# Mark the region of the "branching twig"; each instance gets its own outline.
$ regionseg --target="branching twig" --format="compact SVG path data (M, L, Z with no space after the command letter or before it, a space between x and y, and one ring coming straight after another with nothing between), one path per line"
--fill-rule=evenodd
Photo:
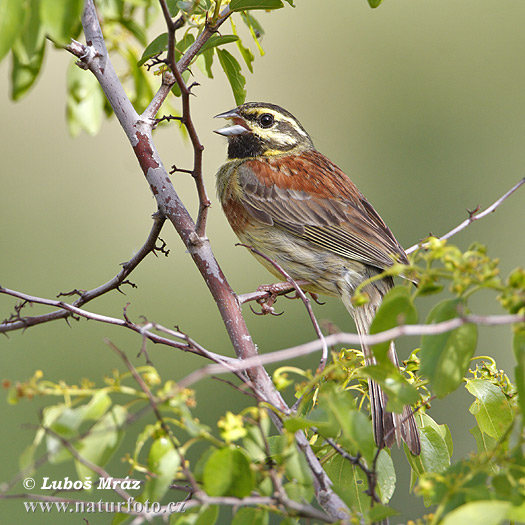
M469 217L456 227L441 237L440 240L444 240L450 238L476 221L488 215L493 212L513 193L525 183L525 176L516 184L483 212L478 212L479 207L472 212L469 212ZM425 247L425 244L416 244L406 250L407 254L411 253L420 247Z
M183 340L183 342L176 341L158 335L138 324L131 322L127 314L125 320L90 312L63 301L52 300L29 295L12 290L0 287L0 293L18 298L29 303L41 304L58 308L67 313L95 321L119 326L127 328L146 337L153 342L162 344L208 358L217 363L222 363L228 368L232 362L231 372L238 373L233 365L236 360L207 350L185 334L179 331L174 331L166 328L154 323L148 323L149 327L157 329L175 337Z
M174 449L179 455L181 468L192 487L194 493L200 493L201 490L191 471L188 469L186 460L179 447L175 439L171 430L165 421L158 407L156 399L142 377L137 371L124 352L122 351L115 345L109 341L107 341L108 345L118 354L143 392L145 393L157 419Z
M132 272L144 259L148 254L156 250L156 243L165 221L165 217L159 213L153 215L154 220L152 228L144 244L128 262L122 264L122 269L114 278L100 286L91 290L81 292L79 298L70 306L75 307L80 307L92 300L115 289L120 290L120 286L125 283L126 279ZM0 324L0 333L24 329L28 327L60 319L66 319L72 315L71 310L65 309L60 306L57 306L60 310L38 316L30 317L22 317L18 316L18 319L6 320ZM0 287L0 293L6 293L2 287ZM39 301L33 301L28 299L29 302L41 302Z
M175 37L176 25L172 20L167 7L166 0L160 0L168 31L168 50L166 62L170 68L181 91L182 107L182 122L185 126L191 141L194 153L194 162L192 174L196 184L199 201L199 209L195 232L199 238L205 237L206 222L208 211L211 204L206 191L203 180L202 167L202 155L204 147L200 141L194 124L191 116L190 105L190 90L184 81L182 74L182 70L179 68L175 58Z

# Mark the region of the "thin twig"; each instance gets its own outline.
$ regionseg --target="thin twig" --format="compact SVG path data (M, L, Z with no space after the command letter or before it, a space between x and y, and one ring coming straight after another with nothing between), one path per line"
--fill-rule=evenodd
M438 239L443 240L450 238L477 220L481 219L493 212L511 195L525 183L525 176L516 184L483 212L469 212L469 217L460 224ZM420 247L425 248L428 244L424 243L422 244L417 244L412 246L406 250L407 254L411 253Z
M158 407L156 399L142 377L137 371L124 352L111 342L107 340L107 343L113 351L117 353L124 363L141 389L147 396L150 404L161 426L174 449L179 455L181 468L192 487L195 493L199 493L201 490L191 471L188 468L186 460L177 443L170 428L165 421Z
M360 345L362 343L369 346L407 336L434 335L451 331L465 324L474 324L488 326L499 326L525 322L525 315L505 315L483 316L473 314L429 325L421 324L399 326L376 334L362 335L340 332L325 337L325 343L329 346L340 344ZM263 365L280 362L310 354L322 348L323 343L318 339L310 342L286 349L262 355L257 357L257 362ZM195 371L177 383L182 388L186 388L198 381L210 375L225 373L229 371L220 365L212 364ZM235 366L237 370L254 366L250 359L242 361L237 361Z
M29 303L40 304L54 307L62 310L71 315L72 314L95 321L119 326L130 329L135 332L140 334L153 342L162 344L208 358L214 362L221 363L228 367L230 362L234 364L237 360L211 352L207 350L184 333L171 330L155 323L147 323L150 327L169 334L183 340L183 342L179 342L158 335L138 324L132 322L128 319L122 319L93 313L62 301L52 300L33 296L12 290L0 287L0 293L18 298ZM232 372L237 372L234 368Z
M166 61L172 72L181 92L182 106L182 122L186 128L191 141L194 153L194 162L192 174L196 184L199 201L199 210L196 223L196 233L198 238L203 238L205 235L207 215L211 203L208 197L203 180L202 167L202 155L204 147L200 141L194 124L191 116L190 105L190 90L184 81L181 70L178 65L175 59L175 35L176 27L171 18L167 7L166 0L160 0L164 16L168 31L168 51Z
M72 307L80 307L92 300L120 287L124 283L126 279L145 258L150 253L155 252L156 248L156 243L166 219L162 214L157 213L153 215L153 224L150 232L146 240L142 246L130 260L122 264L122 269L114 278L92 290L81 292L80 296L76 301L72 303ZM0 333L4 333L27 328L36 325L60 319L66 319L71 316L72 312L59 306L60 310L38 316L30 317L21 317L18 319L4 321L0 326ZM0 293L5 293L2 287L0 287Z
M107 478L112 479L112 476L100 466L93 463L89 460L83 457L71 443L63 437L48 427L42 427L47 434L52 436L62 444L76 460L94 472L100 477L105 479ZM133 499L129 493L124 490L116 483L111 489L124 500Z

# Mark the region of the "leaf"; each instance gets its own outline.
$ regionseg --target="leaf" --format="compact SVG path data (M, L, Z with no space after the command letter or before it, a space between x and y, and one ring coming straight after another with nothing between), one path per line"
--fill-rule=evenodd
M168 42L168 33L162 33L155 38L145 49L140 60L138 61L137 66L141 66L147 61L157 55L167 50Z
M378 456L376 469L377 475L377 481L379 489L381 501L383 504L387 504L390 500L394 493L396 485L396 475L394 465L390 453L386 449L382 449Z
M175 47L175 55L177 62L186 50L194 43L195 39L194 35L191 33L186 33L181 40L177 41Z
M72 136L77 136L82 129L94 136L100 129L102 122L105 97L100 85L94 76L89 72L81 69L72 62L67 75L67 89L68 87L66 114L68 122L69 130Z
M24 26L25 16L26 18L27 8L22 0L2 0L0 3L0 61L2 60L11 48L21 30Z
M127 418L127 410L122 406L116 405L108 412L96 423L92 426L89 434L76 445L79 454L85 459L98 466L104 466L110 459L118 447L123 437L122 426ZM79 461L75 460L75 466L80 480L84 480L93 475L93 471L85 465Z
M80 20L84 4L84 0L41 0L40 5L40 15L47 34L57 45L65 45L69 43L72 38L77 36L80 30L81 24Z
M485 380L479 379L473 379L466 382L466 388L472 395L476 397L476 401L472 404L469 410L475 417L481 431L489 436L498 440L503 437L513 420L513 414L512 409L504 393L495 385Z
M245 47L239 38L237 41L237 46L241 55L243 58L250 72L253 73L253 68L252 64L254 60L254 56L250 49ZM232 28L234 35L237 35L237 31L233 18L230 18Z
M167 0L167 4L169 13L170 13L171 17L175 17L178 14L179 10L178 5L177 7L178 0Z
M23 97L33 85L40 71L44 56L45 48L45 34L39 18L39 13L37 9L33 9L26 27L24 31L14 43L12 52L13 60L11 76L11 98L16 101ZM35 0L34 5L38 6L38 0Z
M235 100L237 105L242 104L245 100L246 96L245 85L246 81L244 77L241 73L241 69L238 62L228 51L221 49L217 49L218 57L221 65L231 85Z
M423 336L421 340L421 348L419 353L421 365L420 370L421 374L429 378L434 392L438 397L442 398L457 388L463 379L475 350L477 343L477 326L470 324L465 324L449 332L440 334ZM427 319L427 324L437 323L449 320L458 316L458 307L465 305L461 298L443 300L433 308Z
M214 53L214 49L213 48L207 51L206 51L201 55L204 61L204 68L205 72L209 78L214 78L213 75L212 69ZM197 64L199 65L199 60L197 60Z
M368 514L368 522L373 524L380 523L389 523L388 518L394 516L399 515L399 512L392 508L382 505L374 505L374 507L370 508Z
M236 35L212 35L204 44L199 51L200 54L214 47L220 46L229 43L234 42L239 40L239 37Z
M368 483L365 475L361 469L353 465L339 454L325 464L325 471L334 484L333 486L335 491L350 508L361 514L365 514L370 506L371 498L365 493L368 489Z
M520 406L522 414L525 414L525 331L522 330L515 333L513 340L513 349L517 365L514 369L515 373L515 383L518 394L518 402Z
M469 431L473 436L476 442L478 453L487 453L494 450L498 443L498 441L480 430L479 426L475 426Z
M261 509L245 507L240 509L236 512L231 524L234 525L269 525L269 512L265 509Z
M267 10L279 9L285 7L281 0L231 0L229 7L232 12L239 11L260 9Z
M44 55L44 45L38 54L33 56L33 59L29 62L25 62L21 59L21 55L13 49L13 59L11 77L11 96L12 100L16 101L23 97L29 90L34 83L40 71Z
M387 409L392 412L401 413L405 405L411 405L417 402L420 398L419 394L416 388L405 379L396 366L389 361L379 364L366 366L361 370L361 374L377 382L388 397L387 404Z
M404 286L398 286L393 288L385 295L381 304L370 326L370 334L376 334L395 327L401 324L413 324L417 322L417 312L414 306L413 301L408 288ZM372 347L374 355L379 362L387 360L387 354L391 343L387 340L386 342L377 344Z
M97 420L101 418L107 411L111 405L111 399L109 395L103 390L99 390L93 395L91 400L87 404L82 407L83 420Z
M437 425L433 419L426 414L417 414L421 422L420 428L421 448L421 453L418 457L409 453L405 445L405 451L410 464L413 470L420 476L425 472L441 473L450 465L450 448L447 443L448 439L448 430L445 425Z
M246 455L239 448L227 448L219 449L213 452L204 467L203 480L204 489L209 496L231 496L241 498L248 496L255 485L255 479L254 474L250 467L250 462Z
M467 503L455 509L445 516L441 524L444 525L462 525L469 524L498 525L506 519L512 503L505 501L490 501L476 501Z
M138 500L145 501L147 500L159 502L168 490L175 477L181 461L179 453L175 450L171 441L167 437L163 436L154 441L151 446L148 456L148 469L154 475L146 483L144 491Z

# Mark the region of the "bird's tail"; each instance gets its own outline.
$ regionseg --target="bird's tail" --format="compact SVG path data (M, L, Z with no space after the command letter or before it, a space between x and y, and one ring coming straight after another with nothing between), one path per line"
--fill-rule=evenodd
M405 442L412 454L419 455L421 450L420 435L411 406L405 406L401 414L391 413L386 410L387 396L376 382L368 379L369 393L375 440L378 447L391 447L395 439L400 446L401 439ZM352 306L349 301L343 301L354 319L359 335L368 335L371 323L382 299L383 291L376 288L375 283L371 285L370 302L365 305L357 307ZM363 351L365 356L365 364L375 364L375 359L370 349L367 345L362 344ZM388 358L399 368L399 362L393 341L389 347ZM387 284L386 289L391 288Z

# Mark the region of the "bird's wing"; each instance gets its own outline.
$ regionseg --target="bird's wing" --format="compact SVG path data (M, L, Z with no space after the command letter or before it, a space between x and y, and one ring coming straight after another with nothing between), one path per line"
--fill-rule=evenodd
M407 264L406 254L382 219L345 174L328 159L316 151L309 151L296 155L274 159L255 159L244 162L237 169L237 178L240 189L241 203L250 216L262 223L279 227L318 246L346 258L382 269L390 267L395 259Z

